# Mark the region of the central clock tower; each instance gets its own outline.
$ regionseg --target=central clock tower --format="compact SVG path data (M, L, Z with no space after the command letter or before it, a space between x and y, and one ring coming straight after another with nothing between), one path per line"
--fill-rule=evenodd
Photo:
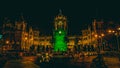
M67 27L66 26L67 20L65 16L63 15L62 14L61 9L59 13L55 18L54 21L54 29L53 33L54 41L54 51L59 52L57 51L63 52L67 51L67 43L65 38L66 38L67 31Z

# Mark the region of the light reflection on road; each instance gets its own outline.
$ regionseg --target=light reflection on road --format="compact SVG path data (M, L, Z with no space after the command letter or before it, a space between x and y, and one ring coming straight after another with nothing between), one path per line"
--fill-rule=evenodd
M39 66L29 61L16 60L12 60L8 61L5 65L4 68L41 68Z

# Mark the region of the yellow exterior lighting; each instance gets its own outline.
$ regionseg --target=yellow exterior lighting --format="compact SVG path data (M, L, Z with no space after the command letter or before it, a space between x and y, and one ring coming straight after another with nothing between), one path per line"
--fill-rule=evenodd
M9 44L9 41L7 39L6 44Z
M98 36L96 33L95 37L97 38Z
M104 35L105 34L101 34L102 38Z
M113 30L108 30L109 33L113 32L111 31Z
M117 29L120 30L120 27Z
M25 40L27 40L27 37L25 37Z

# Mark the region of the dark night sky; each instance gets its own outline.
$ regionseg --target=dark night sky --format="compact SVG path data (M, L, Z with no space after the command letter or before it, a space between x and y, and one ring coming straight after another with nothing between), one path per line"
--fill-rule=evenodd
M11 20L13 20L13 21L19 17L22 12L24 17L24 18L27 22L29 25L36 26L39 28L40 28L41 33L46 34L51 34L52 32L52 27L54 18L58 13L60 8L62 10L63 14L63 15L67 16L68 22L68 29L70 34L79 34L83 28L87 27L87 24L91 24L94 18L100 18L104 20L110 20L117 21L117 24L120 20L120 10L119 6L120 6L119 2L114 2L107 0L108 1L100 0L81 0L32 0L34 1L26 0L14 0L16 1L10 0L3 0L5 1L0 1L0 25L3 21L3 18L6 17L7 17Z

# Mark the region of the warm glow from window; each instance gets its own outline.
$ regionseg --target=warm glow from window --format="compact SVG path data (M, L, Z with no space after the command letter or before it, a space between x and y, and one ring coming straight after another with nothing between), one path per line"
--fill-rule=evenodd
M105 34L101 34L102 38L104 35Z
M97 38L98 36L96 33L95 37Z
M108 30L109 33L113 32L111 31L113 30Z
M6 43L7 44L10 42L7 40Z
M112 32L115 33L114 29Z
M27 40L27 37L25 37L25 40Z

